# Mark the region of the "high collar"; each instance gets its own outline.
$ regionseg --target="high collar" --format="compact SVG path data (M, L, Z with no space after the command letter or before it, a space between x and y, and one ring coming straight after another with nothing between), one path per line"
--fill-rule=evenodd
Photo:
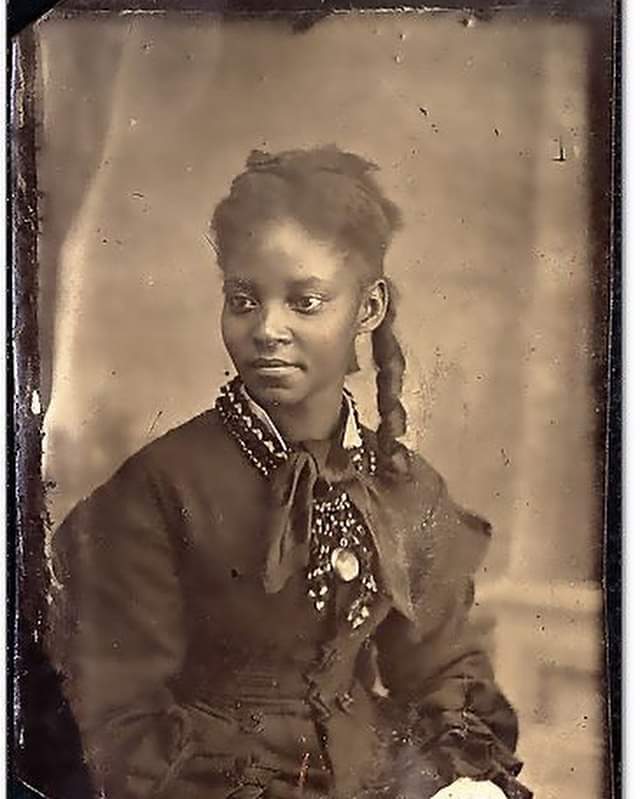
M359 428L354 401L347 391L343 391L343 406L346 410L346 419L343 424L340 445L344 450L349 451L361 447L363 443ZM248 403L252 411L267 428L283 448L287 450L287 444L284 437L280 432L277 426L265 409L250 396L245 386L241 385L240 391Z

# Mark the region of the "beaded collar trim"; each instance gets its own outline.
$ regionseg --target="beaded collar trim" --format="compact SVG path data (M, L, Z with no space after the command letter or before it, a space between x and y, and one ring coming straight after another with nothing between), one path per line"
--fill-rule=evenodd
M346 492L330 484L321 496L314 496L311 517L311 535L307 573L307 593L319 613L325 612L338 582L354 582L355 595L348 607L346 617L353 630L365 622L378 589L374 573L374 550L371 534L363 517ZM224 425L249 461L268 480L275 470L291 456L294 450L282 437L266 412L249 397L237 376L221 388L221 393L216 402L216 408ZM342 443L349 453L356 471L373 475L376 471L375 452L365 447L356 406L352 395L345 388L344 395L350 413ZM352 441L355 446L347 447Z

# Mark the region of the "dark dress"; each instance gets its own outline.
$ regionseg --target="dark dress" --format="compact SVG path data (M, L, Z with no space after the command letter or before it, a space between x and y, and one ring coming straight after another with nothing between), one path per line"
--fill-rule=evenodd
M50 648L65 683L98 794L114 799L205 799L306 796L426 798L459 776L494 780L513 799L532 796L515 778L521 765L513 754L518 730L515 714L496 686L490 664L466 617L473 598L473 576L488 546L489 526L452 503L438 474L420 458L412 455L412 480L394 481L375 475L364 486L345 471L343 488L359 497L374 531L382 588L365 623L355 630L345 621L350 585L339 586L325 613L318 613L309 599L304 570L293 573L280 590L268 593L263 580L270 542L264 526L274 512L271 483L250 464L214 409L163 436L129 459L110 480L73 511L54 536L54 565L61 587L52 606ZM337 479L331 453L341 455L334 441L323 466ZM368 447L376 448L375 435L365 430Z

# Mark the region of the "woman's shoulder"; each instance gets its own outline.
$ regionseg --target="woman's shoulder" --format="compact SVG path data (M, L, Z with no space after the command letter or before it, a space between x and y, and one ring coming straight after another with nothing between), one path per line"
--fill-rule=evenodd
M152 460L158 457L167 457L173 455L179 455L186 451L191 451L195 448L209 450L224 434L224 430L217 412L216 408L208 408L195 416L177 425L138 450L133 457Z
M387 481L389 491L403 493L408 491L422 497L423 503L426 507L435 506L446 491L446 483L444 477L423 455L398 440L397 461L400 467L395 480ZM370 428L363 426L362 431L365 446L376 453L376 458L379 464L383 461L379 448L376 433Z
M167 473L182 471L190 465L196 465L204 461L207 467L215 466L216 462L224 462L232 450L237 449L228 435L215 408L210 408L171 429L134 452L123 464L121 468L143 472L147 471Z
M470 510L453 497L445 477L429 460L420 453L400 442L402 458L406 466L406 473L396 480L386 481L385 491L389 492L389 503L401 507L401 515L407 520L406 529L416 556L422 551L429 559L439 561L442 565L453 561L466 570L474 571L485 557L492 533L492 525L482 516ZM366 445L376 446L374 431L364 430Z
M132 453L116 468L114 472L78 504L83 505L88 502L95 504L112 497L155 496L158 500L167 489L189 483L200 476L216 474L224 470L233 469L238 449L227 434L215 409L208 409L171 429Z

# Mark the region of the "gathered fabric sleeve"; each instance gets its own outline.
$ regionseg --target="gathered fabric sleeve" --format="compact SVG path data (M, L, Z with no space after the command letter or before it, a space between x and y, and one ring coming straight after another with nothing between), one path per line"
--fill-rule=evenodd
M189 715L175 700L169 684L182 665L185 649L184 613L174 551L168 528L170 518L160 491L142 458L134 456L103 486L74 509L53 536L53 568L58 585L53 589L48 646L53 661L60 672L82 739L86 759L92 773L97 794L116 799L143 799L165 795L189 747Z
M398 758L405 781L419 780L422 774L430 788L426 796L460 778L493 781L511 799L528 799L533 795L516 778L522 765L515 755L518 727L516 714L496 683L492 666L483 646L482 636L469 619L469 613L474 601L474 576L488 548L491 529L487 522L463 510L452 501L442 480L437 501L423 524L424 543L415 548L410 583L415 614L413 619L393 610L377 632L378 663L382 679L406 726L405 746L399 748Z

